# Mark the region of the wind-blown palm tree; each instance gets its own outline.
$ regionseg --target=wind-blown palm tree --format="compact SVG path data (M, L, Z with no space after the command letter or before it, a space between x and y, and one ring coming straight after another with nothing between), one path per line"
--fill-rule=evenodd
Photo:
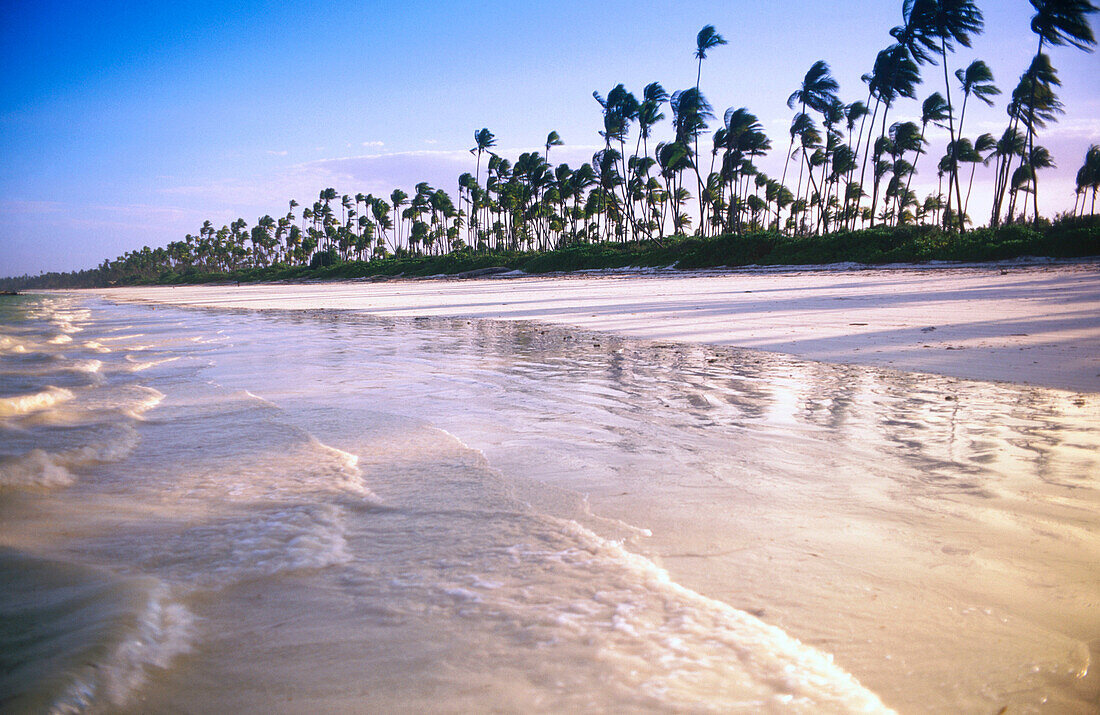
M1034 139L1038 129L1043 128L1059 114L1063 113L1063 107L1055 92L1061 83L1048 55L1041 53L1036 55L1027 71L1022 76L1013 94L1008 110L1014 126L1022 122L1025 130L1025 148L1019 152L1020 162L1017 172L1013 174L1013 183L1019 191L1020 182L1016 179L1025 177L1034 184L1035 177L1034 172L1029 172L1030 158L1035 152ZM1038 222L1037 187L1032 185L1034 220ZM1014 205L1009 212L1010 217L1015 216Z
M726 40L717 32L715 26L707 24L697 34L696 47L694 55L697 60L697 80L694 91L700 96L701 68L703 60L707 58L707 52L715 47L728 44ZM697 167L696 170L700 200L700 230L704 232L703 208L704 204L703 197L704 183ZM695 156L698 157L698 134L694 139L693 148Z
M1077 193L1081 195L1081 204L1080 213L1084 215L1084 199L1088 189L1092 188L1092 201L1089 214L1095 213L1095 205L1097 192L1100 187L1100 145L1091 145L1088 150L1084 162L1076 176Z
M905 0L911 4L911 23L916 29L920 43L931 52L938 53L943 66L948 112L948 125L952 147L957 149L955 127L947 56L949 51L953 52L956 43L967 48L971 47L971 36L980 34L984 27L984 17L973 0ZM950 209L952 184L954 185L956 204L961 215L962 199L957 173L958 157L953 155L951 179L949 183L948 204ZM959 231L966 230L960 215Z
M699 213L701 218L699 230L704 231L703 219L706 215L706 197L702 189L704 185L699 169L697 153L691 151L689 147L696 146L698 137L707 127L707 121L714 117L712 107L697 89L690 88L673 94L669 103L672 109L676 141L688 149L687 159L696 174L699 190Z
M787 101L787 107L793 110L797 104L801 106L801 114L805 115L808 107L820 113L824 114L828 108L838 102L836 95L839 89L839 84L832 76L828 64L822 60L818 60L811 67L805 75L799 88L790 95ZM792 126L791 140L788 151L787 158L788 164L792 153L795 133ZM779 183L785 183L787 164Z
M407 193L399 189L394 189L390 196L390 205L392 206L394 215L397 219L397 226L395 240L395 251L401 246L401 220L402 216L401 207L405 204L408 197Z
M868 79L871 93L883 107L882 125L876 145L880 145L886 137L886 124L890 109L899 98L914 98L916 94L916 87L920 82L919 68L910 51L904 44L897 43L879 52L876 58L874 70ZM861 192L864 184L865 173L868 157L878 162L883 152L871 150L865 153L860 182ZM874 208L877 203L879 183L876 179L871 204L872 212L870 217L872 227L874 224ZM876 175L881 178L881 172L875 171Z
M1059 46L1069 45L1090 53L1096 42L1087 17L1099 9L1088 0L1030 0L1036 12L1031 21L1031 27L1039 39L1036 59L1043 55L1044 45ZM1029 153L1034 154L1036 148L1034 144L1036 124L1033 120L1035 100L1032 95L1028 104L1029 120L1025 123ZM1036 223L1038 221L1037 190L1033 190L1033 205ZM1034 93L1037 89L1037 83L1033 82L1031 88Z
M698 62L696 90L700 89L701 70L702 62L707 56L707 52L715 47L722 45L726 45L727 41L718 33L713 25L706 25L697 33L695 56Z
M496 143L493 133L487 128L483 128L474 132L475 146L469 151L473 154L476 154L477 158L476 168L474 178L476 182L480 181L480 163L482 154L492 148ZM471 224L478 224L476 214L475 214L471 216Z

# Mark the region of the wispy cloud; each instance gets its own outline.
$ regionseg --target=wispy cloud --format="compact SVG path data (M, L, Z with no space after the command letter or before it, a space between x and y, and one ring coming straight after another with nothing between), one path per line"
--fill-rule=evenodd
M422 181L451 192L456 191L458 175L476 170L474 160L468 149L423 149L398 152L379 151L360 155L327 158L300 163L261 176L220 179L201 184L179 185L161 190L165 195L186 198L188 202L207 206L211 215L246 215L280 210L287 199L295 198L304 204L325 187L335 187L338 192L352 194L362 192L387 195L395 188L409 189ZM551 163L568 163L574 167L591 160L592 153L603 147L594 145L566 145L552 149ZM513 159L523 152L543 152L545 147L519 147L497 149L499 154Z
M286 156L289 152L286 150L278 150L280 151L272 150L267 150L267 154L275 156Z
M105 205L93 204L72 204L50 201L6 200L0 202L0 215L8 219L37 222L41 224L59 228L128 230L159 232L168 227L175 227L196 219L199 214L194 210L171 206L143 204Z
M361 143L363 147L370 147L379 148L385 146L385 143L382 141L365 141Z

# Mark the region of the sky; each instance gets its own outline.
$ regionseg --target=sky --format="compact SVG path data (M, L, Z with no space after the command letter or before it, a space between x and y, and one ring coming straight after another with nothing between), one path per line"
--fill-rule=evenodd
M845 102L867 99L861 80L901 19L901 0L574 1L466 3L420 0L399 3L334 0L318 3L239 1L0 0L0 276L90 268L130 250L163 245L197 231L205 219L219 227L241 216L251 225L263 214L284 215L290 198L307 205L327 186L348 194L384 194L425 181L456 196L458 174L474 171L473 132L487 126L497 137L497 151L513 160L522 151L541 148L549 131L558 131L566 145L552 150L551 164L587 162L602 145L600 108L591 95L623 83L636 94L656 80L670 92L695 85L695 33L712 23L730 44L712 49L702 69L702 90L720 115L729 107L746 107L760 118L773 143L773 153L757 163L769 175L780 176L792 114L785 101L814 61L828 61ZM1066 114L1039 137L1059 167L1040 174L1040 212L1047 215L1073 207L1074 177L1090 144L1100 144L1100 57L1065 47L1051 50ZM986 32L948 58L951 72L979 58L988 63L1003 94L992 109L969 106L964 134L1001 133L1006 125L1005 99L1028 64L1038 42L1028 28L1032 7L1026 0L983 0ZM922 197L935 186L934 157L925 156L912 186ZM984 220L990 187L979 167L970 211ZM925 66L918 99L945 88L942 67ZM919 102L900 101L889 121L919 118Z

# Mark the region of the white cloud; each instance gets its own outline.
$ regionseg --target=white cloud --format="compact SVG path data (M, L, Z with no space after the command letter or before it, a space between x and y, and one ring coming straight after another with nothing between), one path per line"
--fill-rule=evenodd
M286 156L289 152L286 150L282 150L278 151L274 150L267 150L267 154L275 156Z
M362 142L362 147L382 147L386 144L382 141L366 141Z

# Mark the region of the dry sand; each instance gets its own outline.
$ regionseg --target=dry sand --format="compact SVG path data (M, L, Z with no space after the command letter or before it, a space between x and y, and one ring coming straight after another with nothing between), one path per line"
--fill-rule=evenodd
M653 340L705 343L785 353L818 361L865 364L975 379L1013 382L1083 392L1100 392L1100 264L1088 262L1032 266L912 267L853 270L747 270L716 273L598 275L485 279L127 288L100 291L110 299L228 308L357 310L381 316L440 316L541 321Z

